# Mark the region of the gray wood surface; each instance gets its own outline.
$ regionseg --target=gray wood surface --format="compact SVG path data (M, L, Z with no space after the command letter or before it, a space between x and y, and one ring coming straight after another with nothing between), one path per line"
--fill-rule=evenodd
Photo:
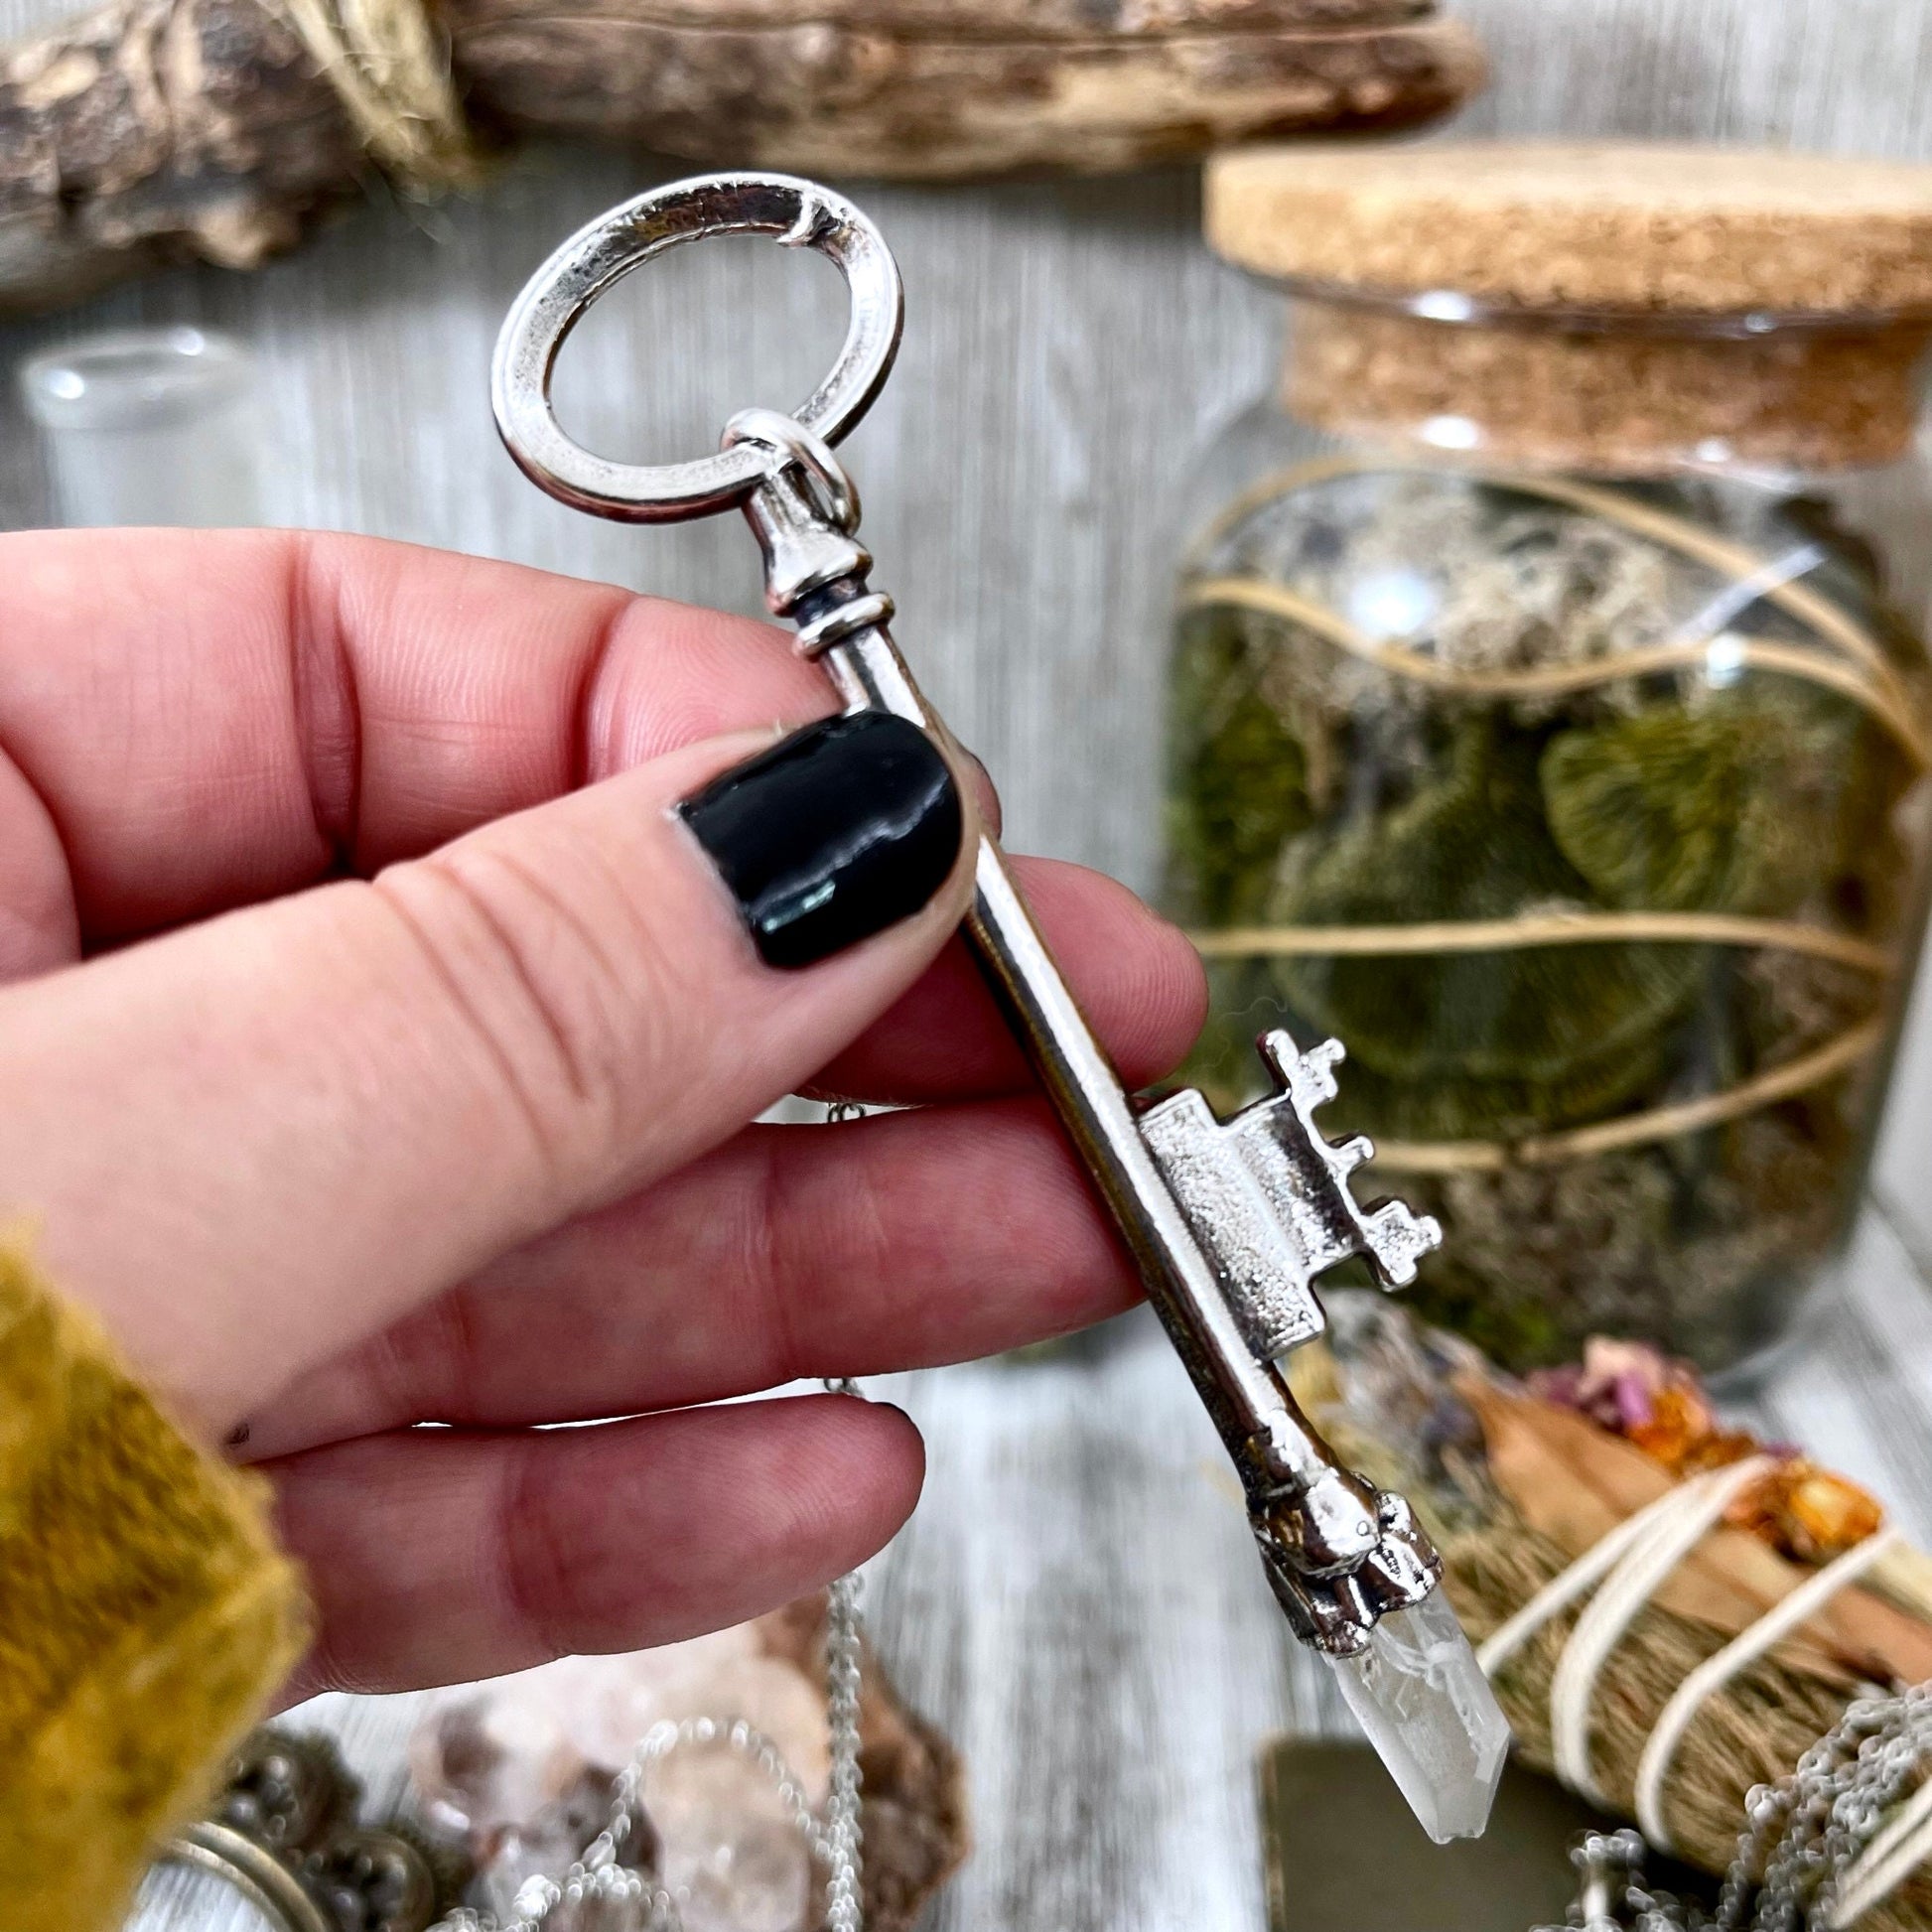
M867 1594L874 1635L906 1694L960 1742L970 1768L978 1850L931 1914L929 1932L1262 1932L1265 1922L1252 1765L1259 1744L1279 1729L1347 1734L1350 1725L1323 1667L1294 1647L1268 1594L1220 1449L1158 1330L1146 1316L1125 1319L1072 1360L979 1365L880 1380L871 1390L911 1413L929 1443L928 1487L909 1527L869 1573ZM1932 1538L1932 1291L1912 1239L1875 1203L1865 1217L1844 1278L1819 1298L1783 1368L1742 1414L1769 1436L1808 1444L1883 1497L1921 1548ZM290 1717L335 1728L379 1810L403 1795L402 1746L426 1700L328 1696ZM258 1932L255 1920L215 1882L172 1870L152 1878L132 1932Z
M942 707L1002 779L1015 846L1080 857L1145 887L1155 874L1163 581L1188 461L1218 419L1266 382L1276 351L1276 306L1201 250L1193 178L1178 172L1101 183L998 185L951 192L860 187L902 258L911 304L906 350L888 398L851 447L884 583L900 597L901 635ZM1158 1334L1131 1323L1082 1361L946 1370L886 1389L925 1426L933 1470L921 1511L872 1580L874 1628L904 1688L964 1744L971 1766L981 1849L934 1916L937 1932L1253 1932L1262 1922L1250 1757L1270 1729L1343 1722L1318 1672L1289 1654L1205 1428ZM496 449L483 401L487 352L504 305L529 270L567 230L659 173L648 162L558 151L525 156L472 203L423 210L372 198L302 255L253 278L185 271L48 323L0 330L0 362L76 329L136 320L196 320L238 332L263 358L276 463L264 516L459 546L742 609L756 597L748 543L738 524L632 533L572 516L530 492ZM1932 157L1932 7L1906 0L1462 0L1494 51L1498 83L1463 123L1478 130L1697 135ZM1932 1009L1912 1033L1870 1211L1852 1263L1764 1403L1767 1418L1879 1488L1921 1538L1932 1532L1932 1309L1914 1255L1932 1251ZM831 286L803 262L726 249L653 269L599 313L561 371L566 421L613 455L707 448L729 408L802 393L839 325ZM406 1701L327 1700L320 1708L383 1797L396 1789ZM0 525L46 517L46 480L10 392L0 398ZM143 1932L215 1932L248 1923L206 1891L167 1877L150 1894ZM0 0L0 33L47 20L65 0Z

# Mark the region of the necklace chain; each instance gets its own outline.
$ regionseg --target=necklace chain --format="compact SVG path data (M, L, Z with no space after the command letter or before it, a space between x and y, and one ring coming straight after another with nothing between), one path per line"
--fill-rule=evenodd
M860 1576L855 1571L838 1579L829 1587L825 1643L830 1738L830 1785L820 1857L827 1869L826 1932L863 1932L860 1745L861 1652ZM852 1382L828 1385L840 1393L858 1394Z
M1586 1835L1574 1856L1585 1876L1584 1900L1572 1910L1572 1923L1593 1932L1800 1932L1807 1927L1832 1927L1846 1878L1932 1758L1932 1687L1930 1682L1895 1696L1861 1699L1803 1754L1793 1772L1776 1783L1754 1786L1745 1800L1745 1824L1712 1918L1642 1883L1643 1840L1633 1831Z

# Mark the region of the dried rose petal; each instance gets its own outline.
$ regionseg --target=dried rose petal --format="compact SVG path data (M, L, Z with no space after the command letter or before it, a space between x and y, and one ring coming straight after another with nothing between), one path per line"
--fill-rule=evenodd
M1637 1384L1651 1388L1661 1388L1671 1377L1673 1364L1650 1343L1595 1336L1587 1341L1584 1362L1587 1380L1603 1386L1625 1376L1633 1378Z
M1587 1341L1582 1373L1573 1405L1605 1427L1623 1435L1651 1420L1657 1394L1683 1379L1684 1372L1649 1344L1598 1336Z
M1638 1375L1623 1373L1613 1378L1609 1390L1609 1399L1622 1426L1627 1433L1648 1425L1653 1419L1656 1399L1669 1392L1661 1391L1653 1392Z

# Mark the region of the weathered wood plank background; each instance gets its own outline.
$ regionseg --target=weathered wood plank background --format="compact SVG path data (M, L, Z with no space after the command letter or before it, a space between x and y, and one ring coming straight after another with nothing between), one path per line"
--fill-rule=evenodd
M1265 383L1277 346L1274 303L1209 260L1197 241L1193 178L1177 172L1119 181L924 191L860 187L900 253L912 302L907 346L892 391L852 448L883 581L901 598L901 633L943 707L1004 781L1014 844L1083 858L1144 886L1155 874L1163 575L1189 458L1222 416ZM1249 1760L1270 1728L1340 1722L1327 1690L1289 1656L1234 1506L1211 1477L1216 1450L1160 1339L1143 1325L1115 1335L1084 1361L944 1371L890 1390L928 1430L933 1473L921 1512L873 1580L875 1628L907 1691L961 1739L972 1763L982 1849L935 1916L940 1932L1250 1932L1263 1918ZM0 361L81 326L186 319L238 332L262 356L277 453L268 516L452 545L750 609L757 589L739 525L628 533L570 515L529 491L494 446L483 395L487 352L504 306L526 273L569 228L661 173L647 162L556 152L528 156L474 202L423 212L372 200L303 255L252 279L184 272L48 323L0 331ZM1463 125L1484 130L1698 135L1932 158L1932 7L1899 0L1462 0L1495 54L1497 84ZM599 313L561 372L567 421L615 455L707 448L730 407L795 401L839 328L833 283L798 261L725 249L655 269ZM1932 1312L1914 1256L1932 1247L1932 1024L1917 1026L1880 1165L1880 1192L1844 1281L1819 1307L1811 1341L1765 1398L1779 1432L1813 1441L1889 1496L1921 1537L1932 1530ZM0 404L0 524L45 518L45 479L9 388ZM395 1788L400 1701L330 1701L327 1710L381 1792ZM167 1880L149 1897L144 1932L246 1924L208 1893ZM0 0L0 32L40 25L64 0Z

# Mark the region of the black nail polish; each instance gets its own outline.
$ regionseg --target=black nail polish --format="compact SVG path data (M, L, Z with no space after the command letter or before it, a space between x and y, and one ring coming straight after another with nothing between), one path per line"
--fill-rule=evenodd
M806 967L893 924L925 906L954 868L964 828L961 802L951 770L931 740L917 727L889 713L860 711L808 727L721 777L678 808L734 894L759 953L768 965Z

